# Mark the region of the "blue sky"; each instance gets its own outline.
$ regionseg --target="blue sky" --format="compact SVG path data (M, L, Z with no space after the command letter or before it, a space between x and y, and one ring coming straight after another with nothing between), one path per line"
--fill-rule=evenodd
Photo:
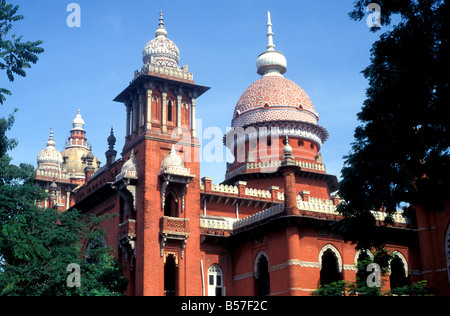
M323 145L322 154L328 173L339 176L343 163L343 156L348 154L357 122L356 115L360 110L365 97L367 81L360 72L370 63L370 48L380 34L370 32L365 20L356 22L349 19L348 14L352 9L354 0L324 0L320 1L302 0L231 0L227 1L207 0L142 0L116 1L13 0L21 6L19 12L26 18L14 25L13 34L24 35L24 40L42 40L45 51L37 64L27 71L27 78L17 78L12 84L1 74L1 86L10 89L13 94L0 109L0 116L5 117L17 107L16 122L7 136L18 139L19 145L10 153L15 164L23 162L36 165L36 156L45 147L52 127L57 148L62 151L78 108L86 124L87 138L92 145L94 154L104 163L110 127L114 127L119 155L124 144L125 128L125 106L112 100L128 85L136 70L142 68L142 51L147 42L153 38L158 25L159 11L163 9L168 37L176 43L181 53L180 66L188 64L196 82L212 88L197 101L197 117L202 120L203 131L210 126L218 127L225 132L231 121L234 108L241 95L249 85L260 78L256 71L256 58L267 48L267 10L271 12L276 49L284 53L288 62L288 70L285 77L297 83L307 92L320 116L319 124L328 129L331 138ZM201 165L201 177L210 176L218 183L224 179L225 163L203 163ZM81 28L71 28L66 25L67 7L72 2L79 3L81 10Z

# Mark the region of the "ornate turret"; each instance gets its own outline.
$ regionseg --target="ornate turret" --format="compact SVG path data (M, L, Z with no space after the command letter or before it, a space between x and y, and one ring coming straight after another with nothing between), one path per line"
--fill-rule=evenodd
M87 161L86 159L89 152L93 155L91 151L92 148L89 144L86 137L86 132L84 128L85 122L81 115L80 109L79 108L77 114L72 123L72 128L70 132L70 135L66 143L66 147L62 154L64 162L64 168L67 173L71 175L72 178L79 178L81 179L85 177L85 169ZM92 161L92 168L94 168L94 173L98 168L99 160L94 157Z
M47 143L47 147L40 152L37 158L38 169L43 170L57 172L61 172L61 167L63 160L61 153L57 150L55 146L55 142L53 139L53 128L50 132L50 137Z
M111 165L114 162L116 158L117 152L114 148L116 142L116 138L115 138L113 129L111 126L111 133L107 140L109 148L107 152L105 154L107 162L107 165Z
M226 182L234 183L239 178L245 180L248 173L273 173L284 158L283 148L288 137L290 145L293 163L306 164L321 172L326 172L322 162L318 160L319 154L323 144L328 139L328 132L318 124L319 116L306 92L298 85L283 76L287 71L287 61L283 53L275 50L274 37L270 12L268 12L267 34L268 42L265 52L259 55L256 62L257 72L262 77L248 87L237 102L231 124L233 129L226 135L226 145L235 156L235 162L227 166ZM254 163L250 167L248 163ZM243 133L246 137L241 137ZM241 153L245 152L245 156Z

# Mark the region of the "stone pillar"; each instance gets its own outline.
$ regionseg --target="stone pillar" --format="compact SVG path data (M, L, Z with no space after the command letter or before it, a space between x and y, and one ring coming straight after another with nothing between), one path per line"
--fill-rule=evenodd
M177 114L176 121L177 133L178 135L181 134L181 119L182 101L182 94L178 94L177 97Z
M126 102L125 100L126 111L127 115L126 116L126 137L130 136L131 134L131 128L130 124L131 118L131 112L132 110L131 105L131 101L127 100Z
M134 133L136 130L137 123L138 117L137 119L138 114L137 107L138 107L136 97L135 95L132 100L132 128L131 133Z
M196 124L196 98L192 98L191 105L191 110L192 112L191 117L192 135L193 137L197 137Z
M145 115L145 105L146 97L144 89L139 92L139 113L138 126L139 128L144 126L145 122L145 118L144 113Z
M147 130L151 130L152 124L151 125L152 106L152 93L153 85L151 85L149 84L147 88L147 102L146 121L146 128Z
M167 120L167 92L163 91L165 92L162 92L162 105L161 103L162 109L162 114L161 118L162 128L162 132L165 133L167 132L167 124L166 126Z
M282 170L284 180L285 192L285 208L287 215L298 215L299 211L297 201L297 196L295 176L296 167L283 167Z

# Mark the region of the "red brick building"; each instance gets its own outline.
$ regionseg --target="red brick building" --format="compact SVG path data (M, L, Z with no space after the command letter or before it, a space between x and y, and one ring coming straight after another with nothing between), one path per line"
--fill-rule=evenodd
M85 152L79 159L84 172L77 177L66 168L61 177L54 176L59 166L70 161L68 156L57 157L55 170L51 174L37 173L37 182L56 193L51 196L50 206L73 207L96 214L115 213L120 215L103 224L107 230L106 244L115 247L117 257L129 282L126 295L180 295L199 296L308 295L320 285L337 280L354 280L356 275L355 263L360 253L329 230L329 223L341 219L335 208L341 202L336 194L338 182L336 176L327 174L319 152L329 136L327 130L318 124L319 117L308 95L295 83L284 77L288 65L283 54L275 50L271 23L269 14L267 50L258 57L257 68L261 78L246 89L237 104L231 124L233 129L224 136L224 143L234 155L235 162L227 164L226 179L221 185L206 177L200 179L200 144L197 137L196 120L197 99L210 89L196 83L187 68L178 66L180 53L176 45L167 38L162 13L156 35L145 47L142 70L136 72L130 84L114 100L125 105L126 140L120 159L116 160L115 139L112 131L108 139L109 149L106 153L106 164L100 168L91 151L86 148L84 132L75 126L68 143L78 142ZM396 254L386 286L407 284L432 275L441 294L449 294L448 272L450 243L449 215L431 219L418 215L418 226L399 212L392 227L385 228L390 238L388 248ZM382 225L383 212L373 212ZM424 249L432 254L423 256ZM433 249L427 249L429 243L433 244Z

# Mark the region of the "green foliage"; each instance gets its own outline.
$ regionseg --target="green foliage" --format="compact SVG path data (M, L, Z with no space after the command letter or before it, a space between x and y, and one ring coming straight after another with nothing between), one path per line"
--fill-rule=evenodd
M10 114L8 118L0 118L0 296L97 296L122 295L127 282L122 275L121 269L113 259L112 250L99 242L106 233L98 227L105 220L109 220L110 216L97 217L84 215L75 209L64 212L37 207L35 202L44 200L47 196L45 192L34 184L34 167L26 164L13 165L7 153L17 145L17 141L10 139L6 135L14 123L14 115ZM0 70L5 70L9 80L14 81L14 75L26 76L24 69L30 68L30 63L34 63L38 60L36 54L42 53L43 49L38 47L42 41L21 43L22 37L12 36L12 40L5 39L12 28L12 23L24 18L16 14L19 8L0 0ZM69 287L67 281L70 274L67 270L68 264L78 264L81 270L81 287ZM11 92L0 88L0 105L5 100L4 95ZM92 245L87 250L81 242Z
M445 193L439 184L450 178L450 118L446 112L450 99L449 73L450 69L450 5L449 1L431 0L418 1L406 0L387 1L380 0L382 25L389 25L394 14L399 18L399 23L391 26L373 45L371 52L371 64L362 72L369 82L364 104L358 118L362 124L356 128L352 152L346 157L339 189L339 194L344 201L338 209L346 218L337 228L347 241L355 242L362 248L384 245L383 235L370 211L383 209L387 214L387 224L392 223L391 215L403 205L423 204L434 210L442 210L442 205L436 202ZM351 19L360 20L367 14L366 7L372 1L360 0L355 2L355 9L350 15Z
M6 0L0 0L0 70L5 71L10 82L14 81L14 75L25 77L26 73L25 69L31 68L31 64L35 64L38 60L37 55L42 53L45 50L41 47L42 41L30 42L32 41L22 42L22 36L9 35L13 25L13 22L17 22L23 19L23 15L18 15L19 6L15 6L6 2ZM9 90L0 87L0 105L6 100L5 95L12 95Z

